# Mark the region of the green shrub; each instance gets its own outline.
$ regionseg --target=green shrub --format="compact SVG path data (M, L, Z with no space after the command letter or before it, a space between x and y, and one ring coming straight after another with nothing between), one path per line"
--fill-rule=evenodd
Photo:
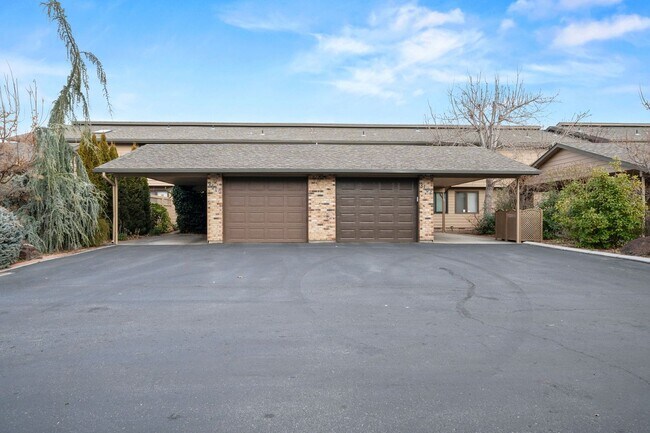
M486 235L495 234L495 214L491 213L484 213L483 215L477 218L474 224L475 231L479 234Z
M151 228L151 207L149 186L145 177L130 177L128 178L119 179L118 194L119 203L118 208L118 219L120 231L128 236L133 235L144 235L148 233Z
M176 223L181 233L201 233L203 234L207 232L207 204L205 192L200 192L196 191L190 186L175 186L172 190L172 195L175 208L177 215L177 219Z
M558 191L552 190L547 193L539 205L543 212L543 239L556 239L562 236L562 227L558 219L557 203L560 195Z
M101 246L110 239L111 235L111 227L110 223L107 219L103 217L99 217L97 223L97 230L94 237L92 241L92 246Z
M574 181L570 183L560 192L556 206L557 212L557 220L568 236L580 246L600 248L612 248L617 247L641 235L644 212L644 202L640 193L641 185L638 179L625 173L620 172L612 176L603 170L595 170L590 178L584 181Z
M24 237L24 233L23 229L15 215L7 209L0 207L0 269L6 268L17 260Z
M163 206L156 203L151 203L151 228L150 234L154 235L158 235L171 232L173 228L171 222L167 209Z

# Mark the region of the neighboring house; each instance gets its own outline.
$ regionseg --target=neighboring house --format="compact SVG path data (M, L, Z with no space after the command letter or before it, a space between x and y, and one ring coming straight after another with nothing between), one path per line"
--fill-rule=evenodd
M621 168L631 174L637 175L644 180L644 187L648 188L650 180L650 124L635 124L579 123L571 126L573 131L569 136L580 139L580 142L569 143L564 140L555 144L531 165L540 170L542 174L526 181L527 185L540 186L561 182L586 176L595 168L603 169L610 173L615 173L614 161L620 162ZM564 131L567 125L562 123L548 129L560 133Z
M105 134L108 141L116 145L120 156L130 152L134 143L140 146L151 144L176 144L181 152L184 144L235 144L240 143L281 144L394 145L442 145L471 146L477 142L475 135L469 128L460 126L402 125L289 124L158 122L91 122L91 132L98 134ZM481 179L448 187L436 183L435 207L436 213L433 218L436 229L442 229L443 191L446 198L445 225L447 229L460 230L471 230L475 222L482 214L485 186L485 180ZM499 153L526 164L532 163L557 140L558 135L535 126L504 128L501 137L503 148ZM150 179L151 194L165 194L170 185L155 179ZM68 130L67 139L73 144L80 135L79 128L84 124L76 124ZM570 141L583 141L576 138L566 137Z
M527 187L533 190L533 204L539 203L550 185L559 186L564 182L588 176L596 168L601 169L613 174L616 170L615 163L619 163L621 168L630 174L639 176L642 182L641 194L645 197L646 203L650 207L650 124L608 124L581 123L570 126L574 132L568 135L582 140L581 142L567 143L563 141L555 144L531 165L540 170L541 174L525 181ZM548 129L563 133L567 127L564 123ZM646 209L646 232L650 231L650 215Z

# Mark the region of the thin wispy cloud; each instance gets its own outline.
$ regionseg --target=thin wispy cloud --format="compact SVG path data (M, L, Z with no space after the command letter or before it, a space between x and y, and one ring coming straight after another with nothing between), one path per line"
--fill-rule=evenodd
M504 33L513 28L516 27L516 23L513 19L507 18L502 20L499 26L499 32Z
M623 0L517 0L508 6L508 12L524 15L534 18L542 18L562 15L563 13L602 7L607 7L620 4Z
M41 76L54 77L63 77L67 76L69 67L66 64L49 62L43 60L30 58L17 55L0 53L0 73L7 74L11 73L15 76L20 77L31 77L33 78Z
M553 44L558 47L574 47L581 46L593 41L605 41L622 37L629 33L640 32L650 29L650 18L632 14L634 15L620 15L597 21L598 20L572 23L559 31L553 41Z
M412 3L401 6L377 9L370 14L365 25L345 27L332 33L315 35L316 43L311 50L298 54L293 65L295 71L324 75L325 80L339 90L349 93L374 96L399 100L404 92L412 94L411 85L416 86L418 78L425 77L429 80L435 80L438 75L449 80L449 70L457 57L480 42L483 35L478 29L465 25L465 14L459 9L439 11ZM438 69L447 71L435 73Z
M258 31L275 31L302 32L306 31L306 24L303 20L296 16L291 16L276 10L267 10L254 3L237 3L227 6L217 8L216 13L218 18L227 24L247 30Z

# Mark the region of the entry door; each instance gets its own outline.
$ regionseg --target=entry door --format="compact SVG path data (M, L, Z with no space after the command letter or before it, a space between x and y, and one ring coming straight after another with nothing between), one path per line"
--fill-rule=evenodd
M337 242L412 242L417 241L417 180L397 178L392 179L380 178L337 178Z
M307 183L306 178L224 178L224 241L233 243L242 242L252 243L265 242L307 242Z

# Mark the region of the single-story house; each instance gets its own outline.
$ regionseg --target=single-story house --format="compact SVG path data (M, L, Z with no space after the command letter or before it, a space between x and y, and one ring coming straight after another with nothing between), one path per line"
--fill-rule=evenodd
M599 168L611 173L615 172L614 161L620 162L621 168L631 174L637 175L643 180L643 184L646 188L650 179L650 124L588 123L571 124L570 136L581 140L572 142L564 140L555 144L530 165L540 170L541 174L530 179L526 183L532 186L557 183L586 176L595 168ZM558 134L570 126L561 123L556 126L550 128Z
M188 138L187 126L168 125L170 133L97 168L96 172L125 176L142 176L176 185L192 185L207 192L207 240L212 243L231 242L432 242L434 238L436 208L443 209L443 203L436 203L436 188L446 189L484 178L518 178L537 174L538 170L494 152L474 146L432 145L427 130L414 127L358 125L353 126L331 125L248 125L230 129L231 135L216 142L204 142L206 137L196 136ZM479 196L471 190L456 190L452 209L460 213L479 212ZM272 133L275 139L262 142L249 135L265 136ZM170 132L178 126L178 134L187 137L182 142ZM211 124L202 124L201 129L211 129Z
M200 122L141 122L93 121L90 125L91 131L97 135L105 134L109 142L115 144L120 157L130 152L134 143L139 147L151 144L174 144L181 152L192 144L211 145L222 144L271 144L368 145L406 145L427 146L434 145L472 147L479 141L469 127L450 125L333 124L218 123ZM470 230L482 215L486 176L473 176L464 183L455 183L450 187L442 183L435 183L435 212L433 219L435 230ZM499 153L528 165L534 161L556 141L558 135L535 126L505 127L500 138L504 148ZM165 194L172 185L148 175L152 195ZM72 145L79 141L81 127L87 127L86 123L75 123L68 128L66 138Z

